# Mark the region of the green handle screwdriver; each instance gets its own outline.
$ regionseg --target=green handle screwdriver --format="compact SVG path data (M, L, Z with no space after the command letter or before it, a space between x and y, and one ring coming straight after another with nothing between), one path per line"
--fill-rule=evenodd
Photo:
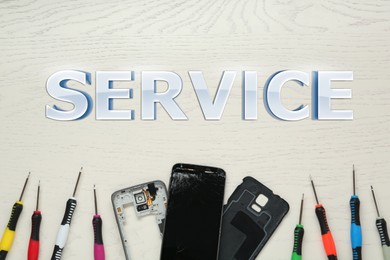
M302 196L300 208L299 222L296 226L294 232L294 244L293 251L292 255L291 260L301 260L302 258L302 248L304 233L304 227L302 224L302 217L304 198L304 194L302 194Z

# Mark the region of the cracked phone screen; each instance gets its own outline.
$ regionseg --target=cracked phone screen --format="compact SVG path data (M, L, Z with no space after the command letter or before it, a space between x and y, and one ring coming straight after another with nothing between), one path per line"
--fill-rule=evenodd
M168 203L165 227L161 252L161 260L217 260L218 252L221 220L225 182L225 172L221 169L217 168L184 164L178 164L173 167L169 188Z

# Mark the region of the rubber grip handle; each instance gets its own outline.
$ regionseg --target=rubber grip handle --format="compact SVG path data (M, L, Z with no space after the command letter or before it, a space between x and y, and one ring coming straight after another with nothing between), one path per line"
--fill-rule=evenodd
M323 245L327 256L329 260L337 260L337 256L336 249L333 237L329 227L326 215L326 212L324 208L321 204L317 204L316 207L315 212L318 219L321 230Z
M350 200L351 218L351 229L350 233L351 241L352 246L353 260L362 260L362 232L360 220L360 201L358 197L359 196L353 195Z
M67 202L65 212L59 231L57 235L56 244L54 248L51 260L60 260L62 256L62 253L67 241L69 233L71 221L75 210L77 205L77 202L75 198L69 198Z
M103 239L102 230L103 222L100 216L101 215L95 215L92 220L93 231L94 237L94 259L97 260L104 260L105 258L105 254L104 250Z
M382 246L382 250L383 254L385 260L390 260L390 242L387 227L387 223L384 218L379 218L376 220L376 224L380 237Z
M66 204L66 207L63 219L62 220L61 225L70 225L72 220L73 215L77 205L77 200L74 198L69 198Z
M40 245L39 246L39 241L30 239L28 250L28 260L38 260L39 253L39 249Z
M102 227L102 220L100 216L101 215L95 215L93 218L92 222L94 231L94 243L99 245L103 245Z
M379 218L376 220L376 224L380 237L382 246L390 246L390 242L388 234L387 226L387 222L383 218Z
M32 216L32 226L30 239L35 241L39 241L40 229L41 222L42 218L41 212L39 211L34 211L33 215Z
M32 226L30 239L28 249L28 260L37 260L39 255L39 250L40 244L39 240L40 228L42 218L41 213L40 211L34 211L33 215L32 216Z
M11 248L13 243L17 224L21 213L23 209L23 204L21 201L17 201L13 206L10 218L7 226L3 234L0 244L0 260L2 260L6 259L7 254Z
M8 251L0 251L0 259L2 260L6 259L6 258Z
M298 224L295 229L294 232L294 244L293 251L292 255L291 260L301 260L302 258L302 245L304 234L304 230L303 225Z
M104 246L100 244L95 244L94 247L94 260L105 260L105 253Z

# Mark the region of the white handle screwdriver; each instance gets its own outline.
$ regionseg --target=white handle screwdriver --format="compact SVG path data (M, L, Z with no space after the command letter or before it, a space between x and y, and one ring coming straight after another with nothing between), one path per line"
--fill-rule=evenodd
M75 197L76 192L83 168L81 168L79 172L77 180L72 197L69 198L66 204L66 207L64 217L63 217L59 231L57 235L56 243L53 252L51 259L52 260L60 260L62 256L62 253L67 241L70 229L70 225L72 220L73 215L77 205L77 201Z
M377 213L378 216L376 220L376 224L380 237L382 246L382 250L384 258L384 260L390 260L390 242L388 234L387 225L386 220L382 217L380 215L379 210L374 191L373 187L371 185L371 189L376 209Z

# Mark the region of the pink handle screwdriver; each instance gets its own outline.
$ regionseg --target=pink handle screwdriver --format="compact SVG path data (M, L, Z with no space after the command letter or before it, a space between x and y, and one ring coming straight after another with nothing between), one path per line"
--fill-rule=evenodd
M97 206L96 189L94 185L94 194L95 210L95 214L92 221L94 232L94 259L97 260L105 260L105 253L103 240L102 231L102 221L101 217L98 213Z

